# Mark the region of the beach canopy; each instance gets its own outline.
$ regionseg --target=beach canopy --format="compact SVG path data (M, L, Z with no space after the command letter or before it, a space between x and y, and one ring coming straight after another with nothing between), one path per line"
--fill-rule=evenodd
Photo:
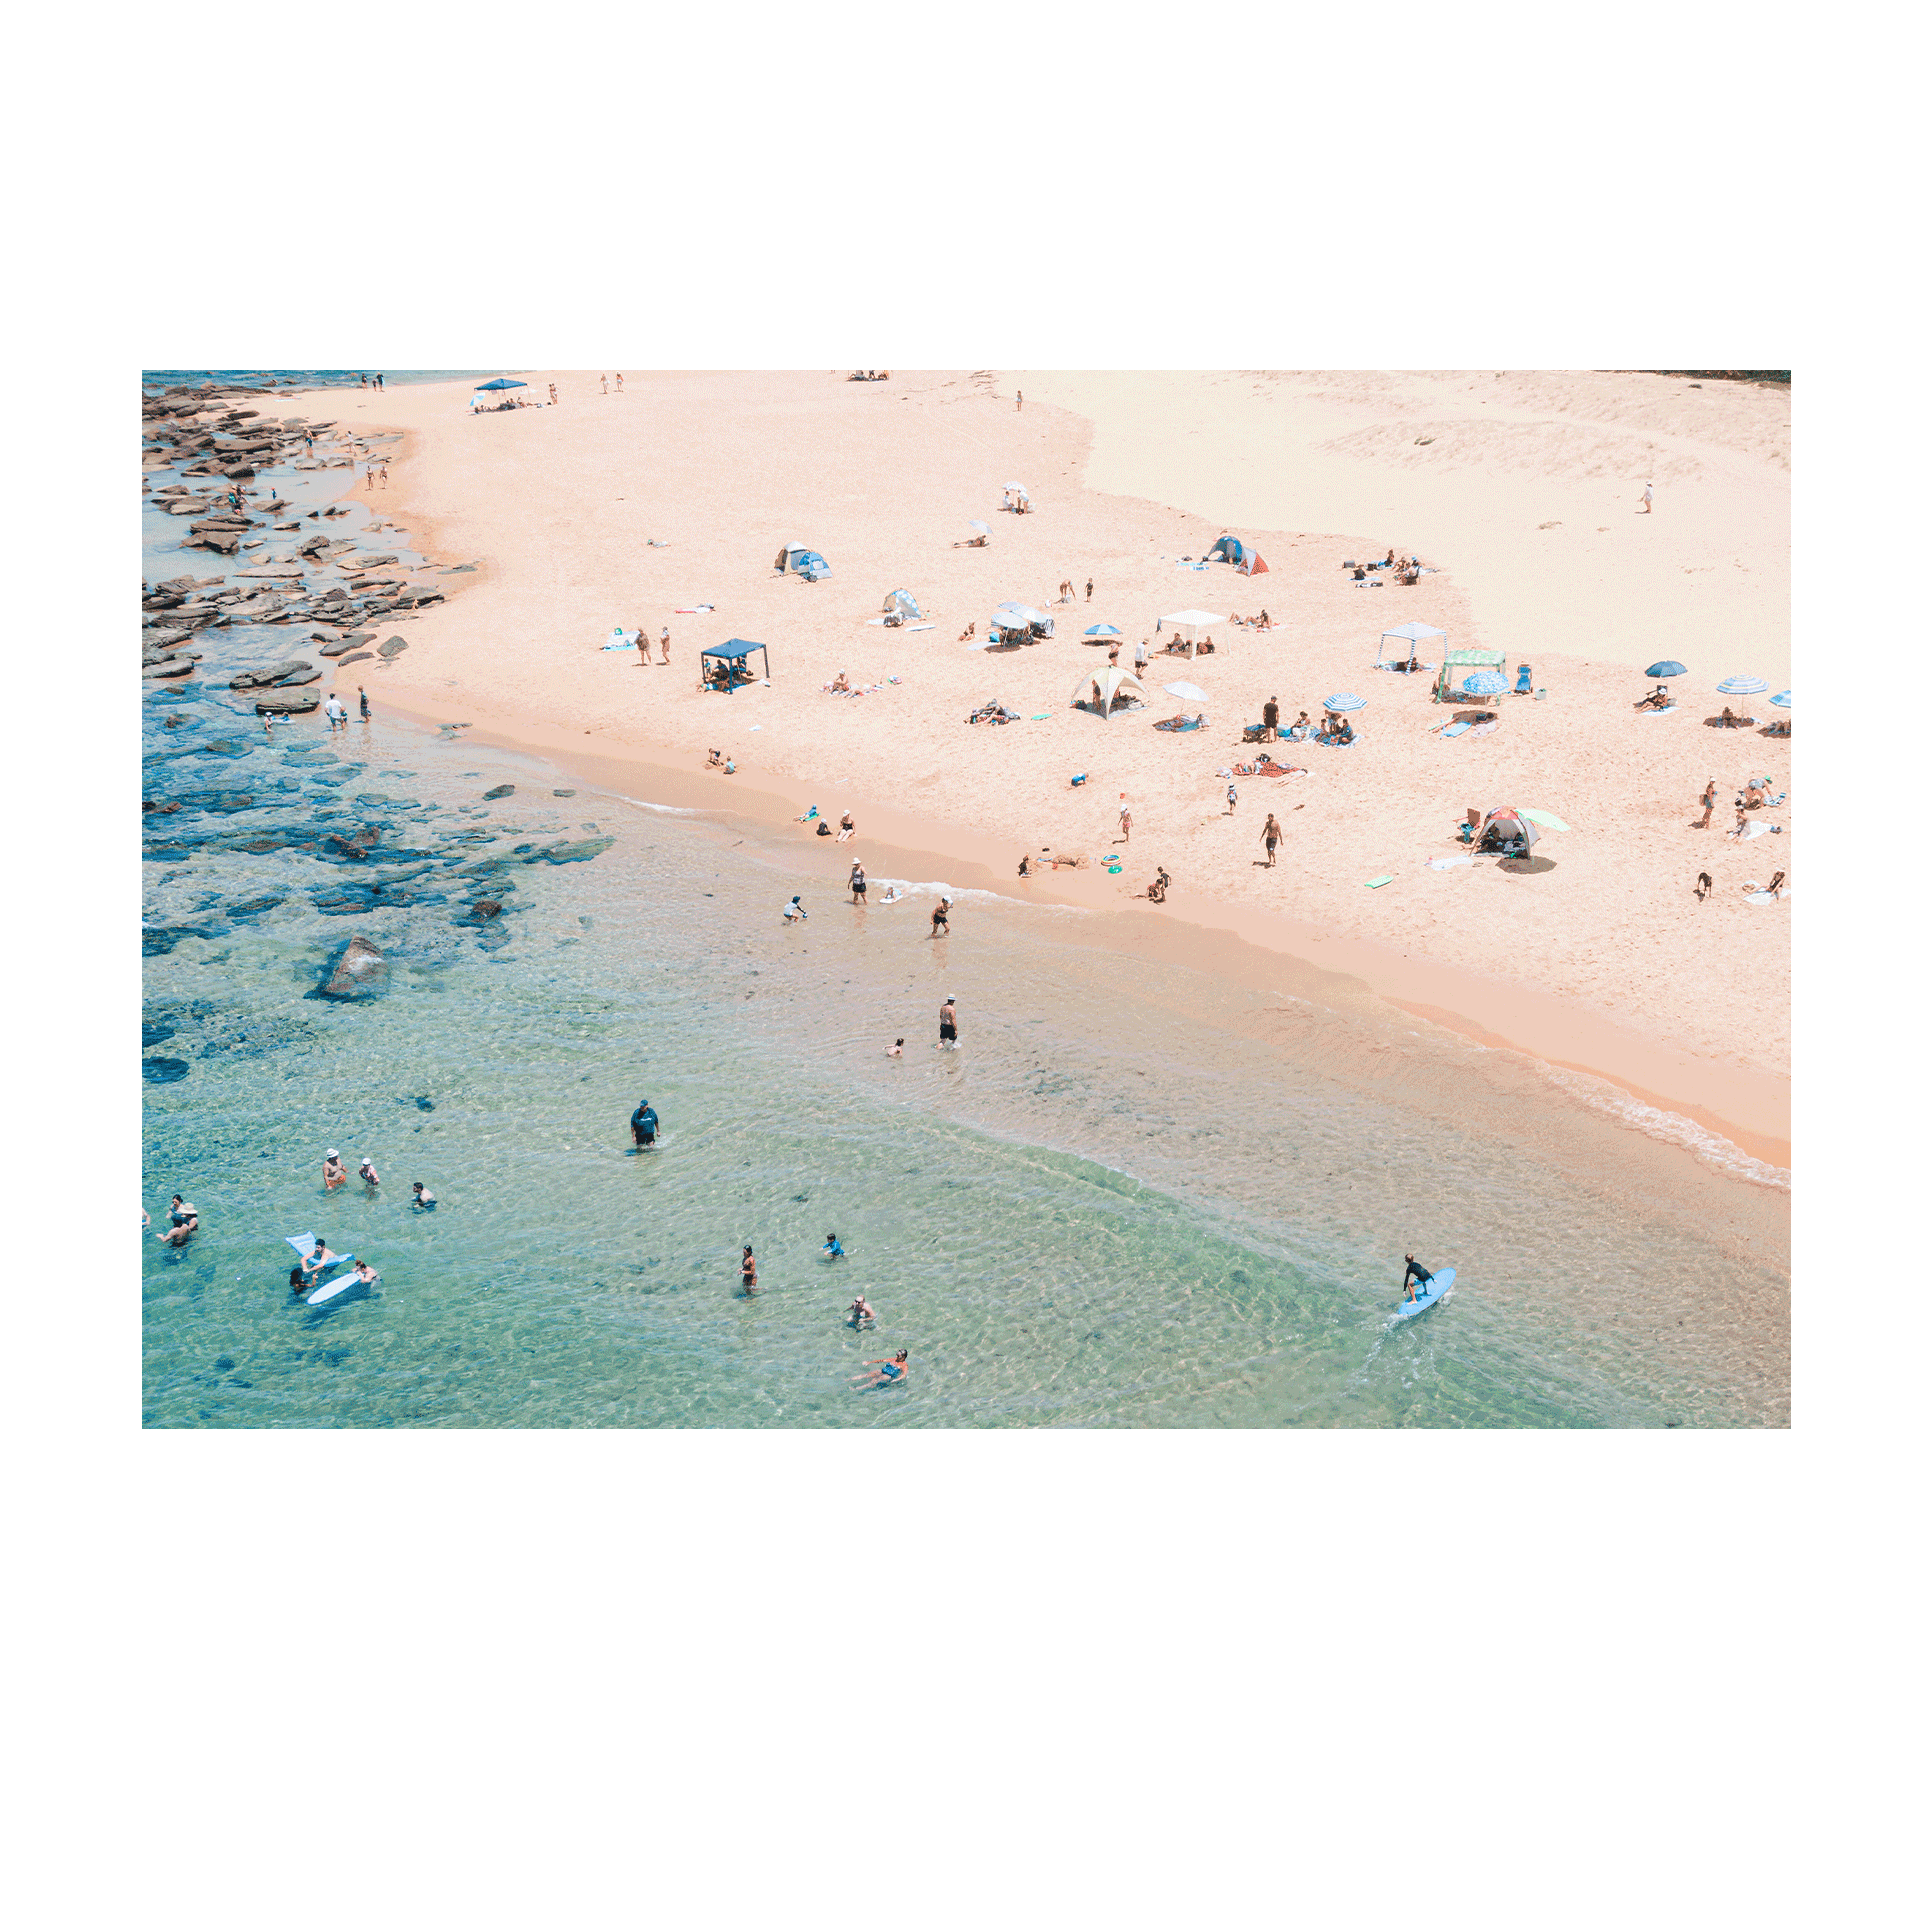
M524 387L527 383L502 377L479 385L475 391L499 391Z
M1783 690L1782 692L1772 697L1769 703L1777 707L1791 710L1791 690Z
M1236 537L1223 532L1205 557L1209 561L1218 559L1226 562L1242 573L1250 575L1269 571L1267 564L1256 551Z
M1476 854L1487 853L1513 858L1524 858L1531 854L1537 835L1533 822L1524 814L1510 806L1491 811L1483 821L1473 841L1471 851Z
M1660 678L1681 676L1688 672L1684 664L1671 660L1667 660L1654 663L1645 670L1646 676Z
M1408 671L1418 666L1418 646L1421 641L1445 640L1447 630L1431 628L1415 620L1382 633L1376 659L1376 668L1385 668L1389 665L1384 660L1385 643L1388 639L1405 643ZM1396 646L1396 655L1401 651Z
M1053 617L1043 610L1023 603L1009 602L998 605L990 617L990 630L997 630L1004 634L1027 633L1039 638L1051 637L1054 631Z
M967 524L976 534L985 535L989 533L990 529L987 523L979 519L969 519Z
M1029 503L1029 497L1025 486L1018 482L1003 483L1003 507L1012 507L1016 504L1025 505Z
M1089 674L1080 681L1073 695L1073 701L1076 705L1089 700L1098 707L1103 717L1109 717L1114 702L1123 693L1131 691L1144 701L1147 691L1143 683L1133 674L1117 667L1103 667Z
M1451 695L1455 698L1462 697L1454 684L1476 669L1486 668L1498 671L1505 667L1504 651L1480 649L1460 649L1447 652L1436 683L1436 695L1440 697Z
M1210 697L1205 691L1187 681L1174 681L1164 685L1163 691L1178 700L1185 702L1206 703Z
M1365 707L1367 703L1363 697L1343 692L1327 697L1323 703L1325 710L1336 713L1357 711Z
M1538 809L1520 809L1519 813L1520 817L1538 827L1543 826L1561 832L1571 832L1569 825L1550 812Z
M1719 683L1717 690L1727 695L1744 697L1767 693L1769 683L1757 676L1745 675L1735 675Z
M1483 670L1469 674L1461 684L1464 692L1477 697L1497 696L1506 693L1512 684L1503 673Z
M1203 630L1225 624L1226 616L1192 608L1178 612L1164 614L1158 617L1158 629L1164 630L1169 628L1192 644ZM1228 651L1226 634L1212 636L1215 650L1221 653Z
M915 620L921 618L921 610L915 596L908 590L903 588L890 591L882 602L882 614L897 612Z
M791 541L782 546L774 566L775 573L802 577L812 581L831 577L830 567L818 552L799 543Z
M739 664L755 651L762 652L766 684L771 684L770 661L763 643L752 643L736 637L702 649L701 656L703 684L731 693L737 681L745 677L744 670ZM711 669L705 663L710 659L722 663Z
M1087 637L1119 637L1120 631L1117 627L1103 623L1098 623L1084 630Z

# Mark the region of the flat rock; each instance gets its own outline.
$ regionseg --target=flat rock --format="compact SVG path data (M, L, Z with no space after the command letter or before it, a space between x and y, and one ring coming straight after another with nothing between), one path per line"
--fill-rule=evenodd
M355 934L333 964L326 980L319 990L323 996L338 999L355 999L369 996L387 983L388 965L384 955L365 935Z
M350 636L339 636L326 642L319 650L324 658L337 658L357 646L358 642Z
M183 657L177 655L163 659L143 668L143 678L160 680L181 678L193 672L193 662L201 657L195 653Z
M316 710L320 703L318 695L310 692L295 692L277 691L262 694L255 702L254 709L256 715L275 714L304 714Z
M408 644L403 638L393 636L380 643L376 651L382 658L391 659L407 649Z
M486 800L493 800L511 796L517 791L513 783L505 783L486 791L481 797Z

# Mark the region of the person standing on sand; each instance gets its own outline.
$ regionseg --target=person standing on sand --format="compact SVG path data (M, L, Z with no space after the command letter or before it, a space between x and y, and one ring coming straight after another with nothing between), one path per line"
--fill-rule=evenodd
M1226 813L1228 817L1233 817L1237 804L1238 795L1236 785L1230 782L1226 795L1227 803Z
M1023 393L1017 389L1016 392L1016 412L1022 411L1023 403Z
M651 665L651 644L645 629L637 629L635 642L637 653L636 666Z
M670 664L669 648L670 644L670 632L664 625L660 639L661 664L666 665Z
M1120 644L1116 638L1109 646L1109 667L1117 666Z
M1134 670L1136 677L1143 677L1148 665L1148 650L1144 637L1138 637L1136 641L1134 656Z
M1697 828L1706 828L1710 826L1712 814L1716 803L1716 782L1710 779L1700 797L1703 810L1701 818L1692 824Z
M1131 818L1131 809L1124 791L1120 796L1119 824L1121 831L1121 844L1130 844Z
M930 939L949 935L948 913L949 903L944 894L932 910Z
M854 904L864 909L866 900L867 880L862 863L856 858L851 870L848 883L852 893Z
M603 373L600 377L600 381L602 389L603 397L609 392L607 376Z
M1090 602L1094 589L1094 584L1090 577L1086 584L1083 600Z
M938 1011L939 1025L938 1047L942 1049L959 1046L955 998L949 995Z
M549 405L557 405L557 386L553 383L548 383Z
M387 466L384 460L379 467L380 486L383 491L388 483Z
M1271 695L1263 708L1262 722L1263 730L1270 741L1277 740L1278 733L1279 710L1276 695Z
M369 699L365 692L364 687L357 688L359 703L360 720L364 724L370 723L371 712Z
M1653 484L1650 478L1643 493L1640 511L1650 515L1652 511Z
M623 373L616 373L615 378L615 389L616 393L624 393L624 377Z
M1284 841L1280 826L1275 815L1270 812L1267 816L1262 832L1265 843L1267 855L1266 865L1270 868L1274 866L1276 847Z

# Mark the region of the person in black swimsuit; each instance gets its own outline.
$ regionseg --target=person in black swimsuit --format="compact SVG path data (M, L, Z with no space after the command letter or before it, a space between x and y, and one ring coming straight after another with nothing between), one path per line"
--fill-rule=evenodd
M1408 1300L1414 1300L1424 1293L1433 1276L1428 1270L1409 1255L1405 1255L1406 1271L1403 1280L1403 1291Z
M948 997L938 1011L939 1025L939 1046L944 1047L958 1044L957 1014L953 995Z

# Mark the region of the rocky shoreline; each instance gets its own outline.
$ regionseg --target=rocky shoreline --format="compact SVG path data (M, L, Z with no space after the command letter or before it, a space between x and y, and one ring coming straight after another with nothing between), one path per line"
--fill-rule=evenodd
M180 549L252 561L228 574L142 580L142 676L148 680L187 680L205 656L188 643L210 628L307 628L275 639L283 646L319 643L320 654L341 664L404 652L405 638L372 632L374 623L391 624L445 598L444 590L401 571L394 551L368 551L313 524L346 516L350 509L338 502L303 512L260 479L273 469L357 471L368 459L369 447L334 419L272 418L244 404L259 388L208 383L145 394L142 404L143 493L151 506L189 521ZM233 691L255 691L257 714L301 714L318 708L320 693L303 691L322 677L313 661L286 656L238 671L224 684ZM183 477L155 488L152 477L170 469ZM377 520L368 531L401 531Z

